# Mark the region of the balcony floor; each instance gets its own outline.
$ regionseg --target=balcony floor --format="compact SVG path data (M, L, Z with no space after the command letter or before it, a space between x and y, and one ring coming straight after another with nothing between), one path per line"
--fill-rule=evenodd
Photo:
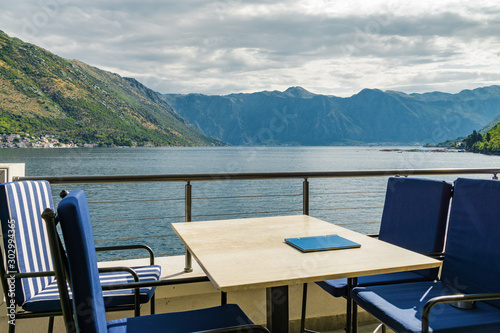
M358 329L358 333L373 333L375 330L380 324L378 323L374 324L359 326ZM345 330L343 329L339 329L337 330L326 332L327 333L345 333ZM390 333L394 332L393 331L387 328L387 332ZM376 333L381 332L381 329L379 329Z

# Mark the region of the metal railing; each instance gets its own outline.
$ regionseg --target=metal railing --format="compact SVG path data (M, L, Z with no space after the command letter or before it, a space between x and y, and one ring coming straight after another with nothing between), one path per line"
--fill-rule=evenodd
M110 184L153 183L173 182L184 183L184 197L160 199L144 198L133 200L113 200L89 202L99 204L127 203L164 202L171 201L184 202L184 212L175 216L150 217L113 220L102 220L98 222L133 221L144 220L181 218L190 223L193 219L193 199L202 200L216 199L220 200L260 198L267 200L272 197L288 198L293 197L302 197L302 207L287 211L276 210L272 211L217 213L219 214L196 215L200 217L221 216L232 216L240 214L252 214L259 215L272 213L277 214L282 214L286 212L299 212L306 215L310 215L310 195L329 195L333 194L344 196L348 194L359 195L368 193L365 191L347 191L320 193L310 193L310 179L364 178L366 177L413 176L474 175L492 175L492 179L498 179L497 174L500 173L500 168L455 168L453 169L412 169L390 170L350 171L316 172L257 173L234 173L200 174L147 175L110 175L88 176L30 177L18 177L13 180L47 180L53 185ZM193 182L233 181L277 180L302 179L302 193L273 194L239 195L193 197ZM367 209L382 208L381 203L372 206L356 207L338 207L334 209ZM118 240L175 236L161 234L146 236L132 236ZM185 271L191 270L192 259L189 252L185 250L186 256ZM382 196L384 191L379 190L370 192ZM313 209L317 211L333 209L327 207Z
M353 171L311 172L305 172L239 173L194 174L150 175L110 175L88 176L24 177L15 177L14 180L46 180L53 184L82 184L105 183L158 182L178 182L209 181L244 180L271 179L294 179L355 177L405 176L432 175L487 174L492 174L494 179L498 179L497 174L500 173L500 168L444 168L440 169L417 169L383 170Z

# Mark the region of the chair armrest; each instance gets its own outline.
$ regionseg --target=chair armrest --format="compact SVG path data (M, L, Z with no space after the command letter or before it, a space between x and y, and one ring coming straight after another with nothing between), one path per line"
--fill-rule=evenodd
M154 265L154 255L153 251L150 247L146 245L137 244L135 245L130 245L116 246L100 247L96 247L96 251L98 252L111 251L130 250L135 249L144 249L148 251L149 253L150 261L150 265Z
M99 273L124 272L123 271L130 273L134 279L134 283L138 283L139 282L139 278L136 272L132 269L128 267L107 267L103 268L99 268ZM140 290L137 286L136 288L134 288L134 315L136 316L140 316L140 293L139 295ZM130 287L126 289L132 289L133 287ZM133 283L129 283L129 285L131 284Z
M437 260L444 260L445 254L444 252L434 252L430 253L426 253L422 254L425 255L429 257L433 258Z
M134 282L140 282L139 278L136 272L132 269L128 267L120 266L116 266L118 267L107 267L99 268L99 273L105 273L118 272L122 272L124 271L130 273L134 279Z
M425 305L422 312L422 333L429 333L429 318L430 312L433 307L438 304L445 303L465 302L472 301L478 301L493 300L500 299L500 293L490 293L486 294L463 294L447 295L435 297L429 300Z
M204 276L200 277L182 278L177 279L159 280L156 281L142 282L123 284L113 284L101 286L103 290L113 290L126 289L137 288L154 287L170 285L190 283L204 282L209 281L208 277Z
M265 327L261 325L240 325L242 326L237 326L225 328L210 330L200 331L194 332L197 333L255 333L253 332L260 333L270 333L270 331Z
M44 271L42 272L33 272L21 273L7 274L5 275L10 276L16 278L16 279L27 278L44 277L55 276L55 272L53 271Z

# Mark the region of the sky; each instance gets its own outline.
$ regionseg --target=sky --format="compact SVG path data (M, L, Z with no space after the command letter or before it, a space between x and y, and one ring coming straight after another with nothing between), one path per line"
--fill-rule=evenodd
M452 93L500 83L500 1L468 0L402 0L397 1L367 0L281 0L275 1L253 0L44 0L0 0L0 29L9 35L44 48L64 58L79 60L96 67L136 79L155 91L163 93L198 93L214 95L269 90L283 91L292 86L300 86L314 93L348 97L366 88L417 93L440 91Z

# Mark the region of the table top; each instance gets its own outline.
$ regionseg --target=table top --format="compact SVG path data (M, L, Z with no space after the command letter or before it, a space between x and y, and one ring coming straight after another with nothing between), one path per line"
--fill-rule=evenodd
M324 221L305 215L271 217L195 222L173 223L172 227L200 265L216 288L222 291L231 291L282 286L333 279L438 267L442 264L439 261ZM284 238L326 235L336 234L360 244L361 248L323 251L304 253L285 243Z

